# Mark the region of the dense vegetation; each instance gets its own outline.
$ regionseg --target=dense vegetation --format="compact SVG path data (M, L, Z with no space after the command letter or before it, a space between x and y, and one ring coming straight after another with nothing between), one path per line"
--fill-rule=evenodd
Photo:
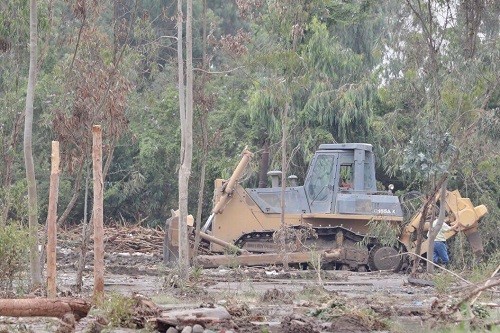
M483 203L490 210L481 227L488 254L498 248L500 220L499 116L500 100L500 2L493 0L380 0L274 0L194 1L195 116L193 169L190 181L190 212L196 213L201 179L204 183L203 217L210 211L214 178L229 176L246 144L256 154L246 184L257 187L259 179L259 160L268 151L271 169L281 169L281 146L286 144L291 171L303 181L311 155L321 142L366 142L374 144L378 160L378 177L382 187L394 182L399 195L415 189L427 194L445 173L450 174L448 189L458 189L476 204ZM91 125L103 125L105 148L105 217L108 222L161 224L178 204L177 189L180 139L176 55L176 0L61 1L39 0L39 68L35 99L34 152L39 199L39 219L44 222L47 211L51 140L60 140L62 158L59 207L60 224L75 225L84 219L85 186L91 174ZM1 222L27 220L26 187L22 147L22 127L28 68L29 9L27 0L8 0L0 3L0 139L2 143L0 173L2 184L0 191ZM462 251L460 238L455 253ZM288 128L284 142L281 129Z

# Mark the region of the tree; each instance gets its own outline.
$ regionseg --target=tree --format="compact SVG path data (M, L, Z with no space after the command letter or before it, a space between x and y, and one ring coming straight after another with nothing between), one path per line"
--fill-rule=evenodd
M33 108L37 71L37 45L38 41L37 26L38 22L37 17L37 4L36 0L30 0L30 41L29 45L30 51L30 57L29 74L26 99L26 105L24 131L24 152L26 175L28 186L28 205L29 227L30 236L32 239L32 244L30 247L30 269L33 288L41 285L42 281L38 245L38 214L37 191L32 148L32 133L34 106Z
M189 179L191 171L192 157L192 152L193 148L192 144L193 90L193 73L192 50L192 21L193 13L192 0L187 0L186 31L186 87L184 87L184 65L182 48L183 38L183 32L182 25L183 21L182 4L182 0L178 0L178 12L177 16L178 24L178 53L179 97L180 120L181 126L181 147L179 177L179 225L178 229L179 243L179 263L180 275L183 279L187 279L189 272L189 247L187 231L188 200L189 192Z
M59 225L63 224L77 203L80 193L85 164L91 159L92 140L91 129L93 125L98 124L103 125L105 136L106 157L103 176L107 176L116 146L127 127L127 119L125 113L127 105L127 98L131 88L131 83L122 72L122 64L127 46L121 38L127 41L131 28L130 24L124 26L117 23L123 21L118 17L114 17L115 34L120 36L111 41L105 30L94 22L100 17L104 16L104 8L89 6L84 0L75 8L74 15L82 21L78 33L77 42L70 61L61 64L54 75L61 84L56 90L57 96L54 100L54 105L51 109L52 113L52 125L65 152L63 161L66 171L74 177L73 187L71 197L58 221ZM107 50L113 49L112 60L108 59ZM115 7L113 13L117 14Z
M484 24L488 16L482 9L483 3L479 1L436 1L406 0L404 6L395 6L396 2L385 3L393 9L389 13L385 60L381 67L376 134L376 139L386 154L382 160L390 174L402 180L402 186L420 190L430 197L436 193L443 178L448 178L448 187L462 189L474 202L474 196L483 203L489 202L491 197L498 196L498 187L492 184L486 175L482 178L478 167L479 163L490 164L498 153L498 146L492 136L499 132L494 110L498 104L498 36L489 32L496 24ZM492 214L485 217L481 223L480 231L498 227L494 208ZM498 23L498 6L491 8ZM485 232L486 239L494 238L493 233ZM477 190L483 186L489 190ZM481 179L480 184L472 179ZM479 34L480 38L476 38L473 34ZM487 129L485 123L491 124Z

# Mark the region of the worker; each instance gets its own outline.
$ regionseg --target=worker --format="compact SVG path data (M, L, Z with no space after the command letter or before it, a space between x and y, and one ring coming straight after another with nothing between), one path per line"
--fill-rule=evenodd
M435 238L433 256L433 262L437 264L440 260L444 266L449 263L449 259L447 247L446 242L445 233L450 230L455 230L458 228L458 224L452 227L450 227L446 222L443 222L442 226ZM436 226L438 219L435 219L432 224L432 228ZM427 236L428 238L430 233L431 229L429 229Z

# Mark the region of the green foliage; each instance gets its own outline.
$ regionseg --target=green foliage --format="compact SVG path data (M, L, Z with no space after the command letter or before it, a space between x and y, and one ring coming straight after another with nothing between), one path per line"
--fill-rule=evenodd
M0 290L5 291L11 291L14 282L22 280L27 272L29 261L28 262L29 255L30 239L28 230L15 223L11 223L0 229Z
M115 327L124 327L135 328L135 324L133 322L133 315L135 300L129 297L124 296L118 293L111 293L99 306L97 310L102 316L108 320L110 326Z
M368 231L366 235L362 240L361 244L366 245L370 244L375 241L381 245L390 247L398 245L398 240L401 233L401 230L399 225L393 222L389 221L372 220L368 222Z
M470 281L475 283L484 282L489 279L498 266L500 259L500 250L496 249L498 250L492 254L488 256L480 263L474 266L471 272L466 276Z
M413 179L423 181L424 183L441 176L449 170L451 161L456 155L456 148L453 146L450 134L446 132L442 134L438 132L433 132L429 123L427 127L422 126L420 132L419 130L404 150L403 160L400 168L404 173L411 174Z
M330 321L335 317L340 316L344 314L347 308L345 300L338 298L340 299L333 299L329 300L327 304L323 307L314 309L308 314L311 316L317 317L323 320Z
M27 191L27 183L25 179L21 179L13 184L12 184L10 188L0 188L0 201L3 205L10 204L10 216L9 214L10 219L18 221L22 223L23 222L27 221L28 210L27 205L27 199L26 195Z
M438 274L434 274L432 277L436 291L441 294L445 294L449 292L453 286L454 281L452 276L446 272L442 271L441 273L441 270Z
M482 305L474 305L472 308L472 312L474 315L475 316L480 319L485 319L490 317L490 313L486 307Z
M358 54L341 44L337 38L330 35L326 25L314 18L308 28L312 34L304 48L304 58L309 67L311 87L307 90L312 91L304 106L301 117L306 125L311 125L317 123L332 126L332 134L339 141L354 140L352 131L355 127L357 135L366 133L370 126L371 111L375 92L375 82L368 76L362 80L363 68L363 54Z
M485 204L490 212L481 220L479 228L484 240L486 257L492 256L500 245L500 211L498 204L500 186L498 138L500 134L498 115L500 88L498 81L500 46L498 39L500 7L489 0L478 29L474 57L467 57L463 46L471 32L464 19L466 6L456 6L456 15L447 27L433 28L433 37L442 42L436 52L437 64L431 64L425 32L418 17L407 5L415 1L375 0L345 1L304 0L231 2L215 0L207 2L207 56L210 74L200 70L203 51L201 3L195 4L195 106L197 114L208 116L206 129L195 116L193 169L190 180L189 212L196 210L201 161L207 162L203 208L205 217L210 212L214 178L228 178L239 159L240 153L246 145L256 154L244 178L249 187L256 185L260 157L265 142L269 143L271 168L281 168L282 119L284 108L289 107L287 146L290 171L303 180L312 155L319 144L333 142L368 142L374 144L379 166L377 177L385 185L392 181L401 195L410 190L427 193L431 183L445 172L451 173L449 189L458 189L475 204ZM42 221L46 212L49 183L50 140L60 139L63 159L60 186L60 206L65 208L74 193L80 163L90 162L89 116L97 122L104 121L105 151L118 139L105 183L105 217L111 221L140 222L159 226L178 205L179 125L176 71L176 8L171 3L146 0L135 4L103 2L87 7L87 22L70 2L39 2L41 36L38 80L35 104L34 152ZM25 174L22 157L22 121L28 65L29 8L26 0L11 0L0 4L0 140L2 144L0 174L3 184L0 193L1 208L11 204L7 218L23 221L27 215ZM465 240L458 237L450 244L454 262L471 266L472 260ZM79 223L83 214L83 192L80 188L77 203L69 219L69 223ZM110 88L100 79L104 72L114 76L119 84ZM443 1L431 5L431 18L440 17ZM116 115L109 110L117 110L125 128L116 137ZM381 236L394 229L380 224L372 232ZM202 148L201 138L206 134L210 143L207 154ZM122 62L116 67L110 66L119 56ZM58 116L64 116L65 121L57 122ZM6 161L12 161L10 173ZM388 242L395 235L387 233Z

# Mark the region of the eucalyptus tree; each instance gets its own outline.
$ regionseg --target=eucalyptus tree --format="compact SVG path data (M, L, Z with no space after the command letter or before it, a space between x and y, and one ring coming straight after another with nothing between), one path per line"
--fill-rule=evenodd
M498 27L499 6L491 6L492 15L484 13L485 1L438 1L406 0L403 5L397 7L396 2L388 2L388 18L389 26L384 64L381 71L381 85L379 91L381 117L376 126L384 126L386 132L376 132L381 146L388 148L385 158L386 167L391 174L404 178L408 187L419 188L429 195L436 193L444 178L449 177L449 185L467 190L467 196L484 200L491 196L498 196L498 187L489 182L488 177L479 178L481 164L488 164L499 153L494 135L499 132L495 113L498 106L498 85L500 77L498 67L498 29L491 34L492 27ZM489 205L493 212L483 220L484 230L498 226L495 218L498 214L496 207ZM486 239L496 237L485 233ZM497 22L493 24L485 24L488 20ZM489 128L484 127L486 123L490 124ZM485 192L483 186L491 191Z
M245 134L260 151L270 151L270 165L277 165L275 156L282 140L282 128L288 126L290 132L284 136L288 139L288 149L296 147L292 163L299 176L305 176L308 162L319 143L335 141L365 141L370 135L372 114L377 97L377 84L375 67L380 59L380 47L377 43L382 33L383 19L374 1L339 2L309 1L245 1L237 3L240 7L240 16L248 22L244 32L238 31L239 38L232 39L229 43L235 51L244 50L246 55L245 67L239 73L240 84L246 92L237 98L248 102L247 106L240 106L238 111L249 125L239 125L248 130ZM290 113L288 117L283 117L285 110ZM248 85L241 85L245 78ZM268 164L262 161L263 169ZM262 175L259 183L264 184ZM261 170L260 174L265 174L265 170Z
M38 239L38 200L32 148L33 124L33 107L37 74L38 26L37 4L36 0L30 0L30 36L29 43L30 55L29 74L27 88L25 116L24 129L24 143L23 147L25 162L26 175L28 186L28 208L29 232L33 242L30 246L30 263L31 281L33 287L38 287L42 284L41 267L39 258Z
M75 207L81 208L77 213L81 213L83 205L79 199L85 167L89 160L92 141L90 130L93 124L102 124L105 153L104 175L107 179L105 192L110 214L130 216L139 216L125 210L119 211L115 206L123 204L126 195L135 196L139 188L144 187L144 179L139 170L123 169L123 163L112 165L116 147L124 152L122 137L126 134L130 145L129 123L136 118L130 112L129 97L137 86L143 90L142 75L152 75L153 67L149 60L157 54L157 48L144 46L153 38L149 35L152 29L138 12L137 4L120 3L121 8L116 3L112 6L106 2L93 6L87 1L81 1L78 6L59 8L65 19L73 22L72 29L61 28L62 39L71 43L62 44L60 50L52 50L56 54L60 51L62 59L52 67L47 69L46 78L51 77L53 85L45 81L45 93L49 96L48 108L50 112L44 119L44 124L52 129L61 143L61 147L64 152L62 185L68 193L64 202L66 208L59 219L59 224L63 223L70 217L76 217L75 212L69 215ZM68 23L61 18L60 25Z
M192 0L187 0L186 25L186 61L184 62L183 42L184 44L183 33L184 18L183 9L183 0L178 0L177 5L177 46L179 110L181 135L180 150L179 189L178 245L179 251L179 256L178 261L180 277L187 280L189 272L189 242L187 230L188 204L189 191L188 189L192 163L193 139L192 127L193 107L193 52L192 48L193 44L192 35L193 5ZM186 84L184 80L184 73L186 73Z
M20 134L23 127L24 116L26 87L29 59L28 43L30 26L25 22L29 22L30 14L28 3L16 1L9 1L0 3L0 131L1 157L3 162L0 166L1 187L0 192L0 206L1 210L0 221L0 226L4 226L9 216L19 221L23 221L27 211L25 207L24 193L26 189L26 180L24 172L20 166L22 162L20 154L21 148L19 144L21 140Z

